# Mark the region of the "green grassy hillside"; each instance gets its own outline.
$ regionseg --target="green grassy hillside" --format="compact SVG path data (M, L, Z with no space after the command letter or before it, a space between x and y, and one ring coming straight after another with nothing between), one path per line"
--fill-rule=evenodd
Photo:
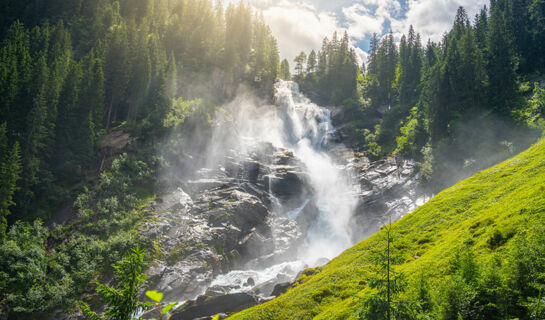
M397 319L544 319L545 255L545 138L526 151L490 169L481 172L439 194L431 201L392 226L395 250L404 260L394 268L405 276L404 291L395 298L396 303L405 302L413 310ZM349 249L324 267L305 270L295 286L285 294L269 302L233 315L228 319L343 319L372 318L358 313L365 309L365 301L376 294L376 290L368 287L369 280L376 276L371 270L377 269L372 257L385 250L384 230Z

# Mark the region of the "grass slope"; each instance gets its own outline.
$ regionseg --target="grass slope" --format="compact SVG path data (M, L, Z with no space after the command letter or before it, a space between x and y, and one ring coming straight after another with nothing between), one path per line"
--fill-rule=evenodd
M448 275L450 262L456 253L467 247L472 248L478 263L486 264L493 259L507 259L508 253L515 249L515 239L519 234L532 231L533 226L542 226L545 220L545 138L528 150L513 158L475 175L440 193L428 203L393 225L397 245L405 260L397 269L405 274L409 283L414 283L424 275L433 291L437 289ZM369 275L370 261L373 252L383 244L379 233L347 250L324 267L306 270L297 281L297 285L285 294L267 303L242 311L228 319L352 319L360 300L370 293L365 280Z

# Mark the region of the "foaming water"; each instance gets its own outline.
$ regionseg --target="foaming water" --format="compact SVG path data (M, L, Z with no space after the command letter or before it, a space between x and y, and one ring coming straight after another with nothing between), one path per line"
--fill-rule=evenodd
M292 280L305 266L304 262L298 261L293 262L286 262L267 268L260 270L241 270L233 271L227 274L218 276L211 284L211 287L217 286L222 287L230 287L231 289L229 293L233 293L242 292L251 289L256 284L261 284L273 280L277 280L277 282L282 282L288 280ZM253 282L249 284L247 280L252 278Z
M228 288L233 292L249 290L251 285L246 283L251 277L257 285L275 279L282 283L278 277L293 280L303 268L317 266L333 258L352 245L349 222L353 214L358 201L355 191L355 183L352 179L352 172L327 149L330 139L335 130L332 124L330 111L313 103L300 92L297 84L289 81L280 81L275 86L275 105L264 105L244 96L237 98L231 105L226 106L227 122L233 126L236 136L229 147L238 149L243 152L250 150L249 146L267 142L278 148L290 150L301 163L308 178L306 182L312 189L312 196L300 200L300 204L295 208L283 208L279 199L272 199L274 215L296 220L307 204L312 202L317 211L308 231L304 243L297 248L297 259L272 266L267 265L248 270L237 270L217 277L210 285ZM219 142L213 145L214 154L220 155L225 151ZM225 134L219 131L213 140L223 141Z
M306 203L312 200L318 209L317 219L312 225L307 235L306 247L299 248L299 258L310 265L320 258L332 258L352 245L349 222L357 204L351 172L343 165L336 161L326 148L334 131L329 110L313 103L300 92L297 84L290 81L279 81L275 86L275 106L258 106L244 99L236 100L231 109L234 124L239 140L239 146L242 150L249 143L267 142L277 147L291 150L298 159L302 162L309 177L307 181L314 191L314 199L301 199L301 209L289 210L275 205L276 213L294 220Z
M309 230L306 243L306 248L300 248L300 259L310 264L322 257L331 259L352 245L349 222L357 204L357 198L354 192L354 183L351 178L351 174L344 165L337 163L324 147L334 131L329 110L318 106L301 94L296 83L285 81L276 84L276 98L285 134L280 146L292 150L305 166L309 174L309 182L314 191L314 198L318 211L317 219Z

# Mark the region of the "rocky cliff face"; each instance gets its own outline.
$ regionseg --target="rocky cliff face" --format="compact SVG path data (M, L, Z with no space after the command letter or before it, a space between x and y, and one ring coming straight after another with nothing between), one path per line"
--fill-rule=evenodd
M235 270L262 270L279 264L297 260L298 250L305 245L308 230L316 220L317 211L312 188L308 183L309 175L304 165L288 150L276 148L270 145L256 147L247 158L225 157L223 164L214 169L201 169L194 179L182 182L182 187L161 197L151 204L155 218L141 228L143 236L155 240L162 255L148 271L149 278L147 288L163 292L167 301L184 301L201 297L174 312L181 319L206 316L211 309L202 306L220 303L222 312L235 312L242 306L252 305L264 301L270 296L277 285L291 281L307 264L285 265L283 269L261 282L249 271L246 278L239 276L239 282L211 286L217 277ZM345 152L347 169L354 171L358 183L354 191L359 200L357 209L351 223L354 241L360 240L375 232L390 215L394 221L424 202L423 194L418 191L417 179L414 162L391 159L373 162L365 158L352 158ZM278 207L287 208L288 214L280 215L277 211ZM237 294L231 298L216 298L230 293ZM297 217L290 217L289 212L298 211ZM327 259L315 263L326 263Z
M303 240L303 232L297 222L277 215L273 212L274 202L280 202L288 204L306 194L310 193L304 181L305 171L290 152L267 145L267 148L255 149L251 157L238 161L226 156L224 164L212 170L204 168L198 172L197 179L183 182L183 187L165 195L152 204L155 220L141 227L142 236L156 239L164 259L156 260L148 272L150 276L149 281L151 288L165 293L167 299L172 301L191 299L202 293L217 275L236 269L265 264L272 265L277 262L295 259L297 244ZM278 198L272 194L279 194Z
M212 137L210 151L200 159L208 159L185 180L172 182L180 187L164 195L151 205L154 218L140 228L142 235L155 241L159 255L149 270L148 289L164 292L166 301L190 301L173 311L172 319L196 319L208 317L218 312L230 313L267 300L284 292L303 269L322 265L345 249L375 232L385 223L413 210L425 200L418 188L415 163L399 159L389 159L376 162L357 157L342 145L342 137L331 125L331 111L313 104L299 92L296 83L280 82L276 88L276 106L257 106L242 99L235 101L236 105L226 108L226 115Z

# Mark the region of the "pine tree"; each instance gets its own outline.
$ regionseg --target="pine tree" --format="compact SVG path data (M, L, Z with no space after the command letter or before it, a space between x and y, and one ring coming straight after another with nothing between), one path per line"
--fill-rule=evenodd
M111 124L116 121L119 106L125 96L128 80L129 64L129 49L126 28L123 24L115 27L108 37L106 42L104 55L105 85L106 102L108 107L105 126L108 130Z
M480 49L483 50L486 46L486 41L488 29L488 18L487 7L485 6L480 12L480 13L476 15L475 22L475 30L476 40L478 44Z
M297 76L301 77L304 73L304 66L306 62L307 58L306 54L305 52L301 52L298 56L295 57L294 62L296 63L295 67L296 73L297 71Z
M510 110L512 101L516 94L516 76L514 71L514 67L512 43L507 32L504 19L503 14L497 6L491 8L487 46L488 59L487 60L487 67L489 82L489 96L491 107L501 114L508 115Z
M326 36L323 40L321 49L318 54L318 60L317 71L318 75L322 76L326 74L327 70L328 60L328 53L329 41L327 37Z
M290 68L289 63L287 59L283 59L280 66L280 71L279 78L285 80L290 80L291 76L290 72Z
M5 122L4 124L0 125L0 241L4 238L7 228L7 217L10 213L9 208L15 204L13 201L13 196L17 188L17 181L19 180L21 171L21 166L20 151L18 142L15 142L11 148L9 145L7 135L7 126Z
M307 73L314 73L316 69L317 63L317 58L316 53L313 49L308 56L307 69Z
M370 51L368 67L368 72L371 74L377 74L378 70L377 56L380 44L379 41L377 33L374 33L371 40L370 45Z
M545 0L532 0L528 11L530 14L530 21L532 28L530 32L531 41L530 45L532 49L531 51L532 53L529 60L529 63L533 63L537 65L537 69L542 72L545 71L545 58L543 54L543 49L545 46Z
M399 300L399 296L405 289L406 283L404 275L402 273L395 271L395 265L399 264L403 261L402 256L396 253L394 234L391 223L384 227L383 226L381 246L372 259L374 275L368 278L367 282L370 288L374 289L375 293L363 301L362 310L358 314L360 319L373 320L407 319L408 310L408 304Z

